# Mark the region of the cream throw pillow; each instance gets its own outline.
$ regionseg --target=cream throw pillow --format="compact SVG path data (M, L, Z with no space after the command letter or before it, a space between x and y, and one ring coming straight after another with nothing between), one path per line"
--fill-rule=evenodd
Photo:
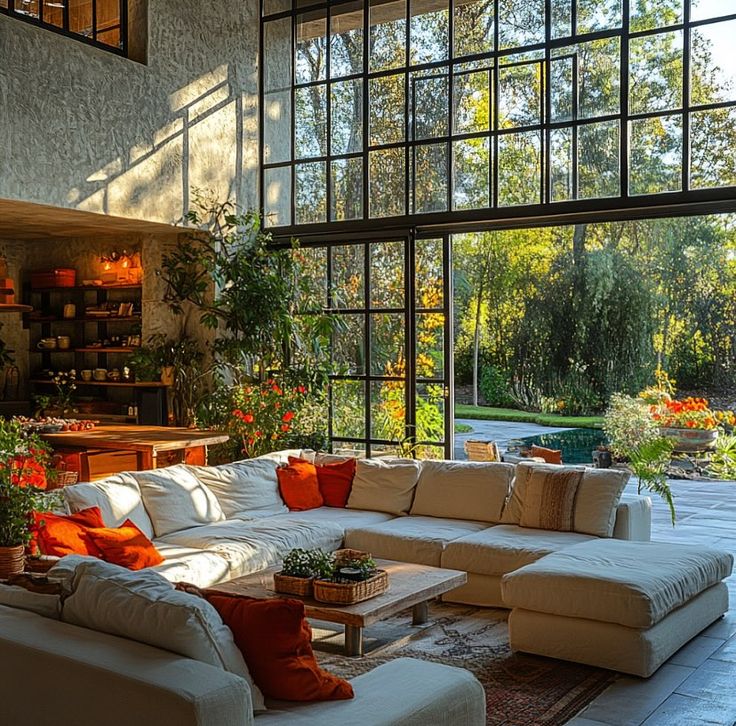
M420 464L412 459L358 459L356 463L356 472L346 508L384 512L399 516L407 514L410 510L420 470Z
M235 644L232 633L222 620L213 606L201 598L177 590L161 575L151 570L131 571L109 563L84 561L77 565L72 582L72 593L63 603L62 620L72 624L130 639L157 647L221 668L244 678L250 686L254 711L265 710L263 695L253 682L241 653Z
M416 488L411 514L498 523L509 491L514 472L514 466L506 463L492 462L422 461L421 472Z
M555 471L534 470L528 479L520 519L520 527L569 532L574 530L575 499L583 475L581 471L563 469Z

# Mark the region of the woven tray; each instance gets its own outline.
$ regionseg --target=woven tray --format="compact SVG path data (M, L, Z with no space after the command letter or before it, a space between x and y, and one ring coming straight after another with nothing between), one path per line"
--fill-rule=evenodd
M65 470L56 470L53 475L49 477L47 488L47 490L53 490L76 484L78 480L79 476L78 472Z
M376 574L367 580L359 582L339 583L315 579L314 584L314 599L320 602L337 605L350 605L370 599L386 592L389 586L388 573L383 570L378 570Z
M311 597L313 590L313 578L302 578L284 575L279 572L274 574L274 590L279 593L288 594L304 597Z

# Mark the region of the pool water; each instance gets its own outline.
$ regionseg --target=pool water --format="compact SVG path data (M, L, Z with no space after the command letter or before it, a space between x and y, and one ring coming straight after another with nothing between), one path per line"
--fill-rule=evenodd
M562 462L569 464L592 464L592 451L598 446L606 443L606 437L601 429L579 428L553 433L535 435L521 438L515 441L520 441L528 446L535 445L562 451Z

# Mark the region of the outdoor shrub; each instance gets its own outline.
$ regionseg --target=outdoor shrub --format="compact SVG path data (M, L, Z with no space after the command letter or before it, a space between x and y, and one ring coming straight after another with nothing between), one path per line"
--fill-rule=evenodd
M621 393L612 394L604 419L603 429L608 439L610 448L616 457L622 459L628 458L633 450L659 437L658 426L650 414L649 406L641 400Z
M509 393L508 376L503 370L496 366L492 365L486 365L481 369L479 387L480 392L487 405L492 406L507 406L514 402Z

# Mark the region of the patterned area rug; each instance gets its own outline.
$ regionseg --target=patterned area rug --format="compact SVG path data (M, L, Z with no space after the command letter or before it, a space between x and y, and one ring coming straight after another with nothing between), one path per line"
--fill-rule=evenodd
M342 635L336 635L332 625L314 624L315 653L322 666L341 677L352 678L396 657L413 657L468 669L479 679L486 691L488 724L495 726L554 726L565 723L599 695L616 677L611 672L576 664L523 654L512 654L509 645L505 611L439 603L430 605L430 622L426 625L412 627L410 610L366 630L366 648L376 647L363 658L350 658L340 654Z

